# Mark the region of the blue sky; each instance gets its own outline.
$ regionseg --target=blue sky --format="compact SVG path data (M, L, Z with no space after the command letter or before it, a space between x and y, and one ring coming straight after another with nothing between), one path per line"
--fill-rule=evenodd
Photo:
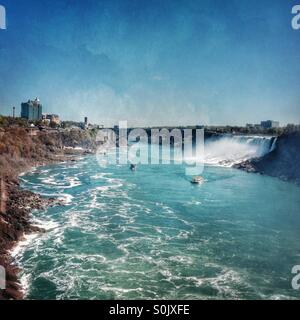
M204 0L180 1L108 0L0 0L7 10L7 31L0 30L0 113L8 114L14 104L20 111L20 103L37 96L42 100L45 112L58 113L63 119L82 120L86 114L91 122L111 125L121 120L128 120L130 125L228 124L242 125L247 122L256 123L263 119L272 119L287 123L300 121L300 31L291 29L292 7L300 1L278 0Z

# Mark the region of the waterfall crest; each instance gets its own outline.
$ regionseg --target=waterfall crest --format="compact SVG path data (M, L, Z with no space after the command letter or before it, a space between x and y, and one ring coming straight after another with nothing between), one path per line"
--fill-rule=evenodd
M276 147L276 137L253 136L245 136L223 135L225 136L211 137L205 141L205 163L207 164L225 166L230 167L240 162L254 158L261 157L270 152L274 151Z

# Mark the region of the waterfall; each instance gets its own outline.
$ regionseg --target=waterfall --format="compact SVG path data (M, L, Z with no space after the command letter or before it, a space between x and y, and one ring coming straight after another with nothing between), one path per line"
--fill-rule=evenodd
M227 166L230 167L235 164L250 159L264 156L266 154L272 151L276 148L276 137L252 136L243 136L225 135L223 136L213 137L206 140L205 143L205 162L206 164Z
M273 141L271 145L270 152L274 151L276 148L277 139L279 138L275 137L274 136Z

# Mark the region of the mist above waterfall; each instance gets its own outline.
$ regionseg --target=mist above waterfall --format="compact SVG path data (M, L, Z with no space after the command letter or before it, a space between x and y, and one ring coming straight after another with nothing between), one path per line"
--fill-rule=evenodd
M250 136L236 136L227 135L219 137L215 137L207 139L205 143L205 163L212 165L219 165L231 167L233 165L240 162L253 158L261 157L270 152L275 148L276 138L274 137Z

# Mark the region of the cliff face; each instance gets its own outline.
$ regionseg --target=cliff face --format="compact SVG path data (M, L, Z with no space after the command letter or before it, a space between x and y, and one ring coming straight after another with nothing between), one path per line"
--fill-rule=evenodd
M34 133L37 135L32 135L30 131L19 127L14 128L0 129L0 176L14 176L32 166L40 165L46 163L56 162L63 158L71 150L65 150L64 147L81 147L84 149L94 150L96 146L95 137L88 131L79 130L61 131L38 131Z
M250 160L235 166L236 168L243 169L249 172L256 172L269 175L275 177L279 178L286 181L290 181L300 185L300 132L294 132L281 135L278 139L276 145L276 149L270 153L261 158L257 159Z

